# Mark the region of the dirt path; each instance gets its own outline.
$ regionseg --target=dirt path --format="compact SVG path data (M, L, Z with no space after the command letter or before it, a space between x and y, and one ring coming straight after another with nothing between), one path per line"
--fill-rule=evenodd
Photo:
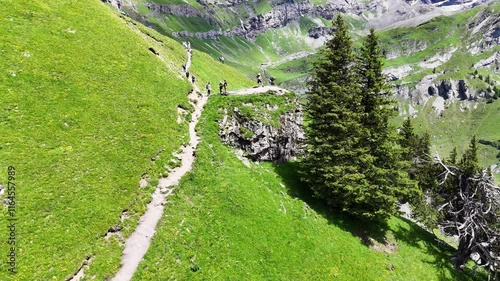
M200 95L198 87L193 83L194 90L188 97L195 109L189 125L189 133L190 139L188 147L182 147L182 151L180 155L182 162L181 166L172 170L166 178L160 179L159 184L152 196L152 200L148 205L146 213L140 219L136 230L126 239L125 248L123 252L121 266L113 281L126 281L131 280L140 262L143 258L148 249L157 224L163 214L164 206L166 199L173 191L174 187L185 174L192 169L192 165L195 159L194 152L199 142L199 138L195 132L195 128L208 97L204 95ZM186 71L188 71L191 61L191 57L188 52L188 59L186 65Z
M234 91L228 91L229 96L230 95L243 95L258 94L265 93L269 91L275 92L275 93L279 94L283 94L288 92L288 90L275 86L262 86L264 87L259 87L247 88Z
M140 219L136 229L126 240L120 269L112 280L115 281L127 281L131 280L136 271L139 264L148 250L152 238L155 233L156 226L162 216L167 198L174 191L174 187L187 172L191 170L195 159L194 153L200 140L196 133L195 129L208 98L208 96L201 94L199 89L195 83L193 83L193 91L189 94L188 98L194 109L189 126L189 132L190 140L188 146L182 147L182 151L179 155L182 160L181 166L172 170L167 177L160 180L145 213ZM229 92L232 95L244 95L264 93L270 91L280 94L289 92L282 88L274 86L264 86L238 90ZM191 52L187 51L186 73L191 65Z

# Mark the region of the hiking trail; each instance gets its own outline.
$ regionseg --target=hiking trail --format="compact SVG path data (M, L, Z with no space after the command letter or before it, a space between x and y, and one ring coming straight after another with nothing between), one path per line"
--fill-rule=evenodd
M136 229L126 240L120 269L112 280L115 281L126 281L131 280L136 271L139 264L148 250L152 237L155 232L156 226L162 216L167 197L174 191L174 187L187 172L191 170L195 159L194 153L200 140L196 133L195 128L201 115L204 106L207 101L208 96L199 94L199 90L195 83L193 83L193 88L188 97L189 101L194 108L191 120L189 124L189 142L188 146L183 146L182 151L179 155L182 160L181 166L172 170L166 178L160 179L151 201L147 206L147 210L140 219ZM189 51L187 53L186 73L191 65L191 55Z
M265 93L271 91L279 95L289 92L286 89L275 86L256 86L252 88L246 88L233 91L226 92L230 95L241 95L260 94Z

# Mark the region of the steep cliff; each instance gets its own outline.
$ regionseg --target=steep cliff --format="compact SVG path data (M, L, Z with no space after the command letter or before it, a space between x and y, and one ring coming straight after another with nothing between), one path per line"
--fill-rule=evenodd
M223 118L219 121L219 135L222 142L238 149L243 150L243 155L248 158L255 161L266 161L281 162L294 159L303 152L305 138L303 129L302 108L297 99L287 99L286 103L281 105L265 103L264 105L259 105L251 103L242 103L240 107L226 108L219 110L224 110ZM291 108L273 118L272 116L282 106Z

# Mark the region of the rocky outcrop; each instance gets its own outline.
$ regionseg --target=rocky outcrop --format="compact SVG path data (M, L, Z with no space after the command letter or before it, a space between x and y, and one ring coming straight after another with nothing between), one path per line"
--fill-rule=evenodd
M413 87L411 88L404 85L395 85L393 89L396 98L403 101L411 101L412 104L425 106L427 102L431 97L435 97L432 107L439 113L449 106L450 103L457 101L472 101L476 100L480 97L488 97L486 93L480 92L470 88L465 80L441 80L435 79L439 76L436 74L426 76ZM399 112L404 115L408 115L408 112Z
M478 39L474 41L467 46L470 53L476 54L494 48L500 44L500 17L498 16L498 12L494 12L490 9L485 9L478 14L468 25L468 28L471 32L472 36L476 35Z
M473 69L475 69L488 68L497 73L500 73L500 52L496 51L495 54L485 59L480 60L480 61L473 65Z
M120 0L102 0L103 1L101 2L108 3L115 8L115 9L120 10L122 6L122 1Z
M247 117L238 107L231 109L229 113L227 108L223 118L219 123L219 134L222 142L244 151L244 156L255 161L264 161L281 162L294 159L299 155L303 153L305 142L305 137L303 129L302 108L296 99L295 101L296 109L287 112L279 117L278 126L262 122L256 118ZM266 109L269 113L277 108L266 105Z
M477 93L468 87L466 80L436 80L438 74L431 74L433 75L428 75L418 82L413 89L398 85L394 88L394 91L399 98L412 99L420 104L425 103L427 99L433 96L439 96L446 100L473 100L477 98Z
M246 19L240 19L240 24L230 29L222 30L219 28L206 32L197 32L181 31L173 33L175 36L184 37L193 37L214 39L221 35L228 36L245 36L249 38L254 38L258 35L272 28L277 28L285 26L292 21L296 21L302 16L307 15L315 17L322 17L329 20L333 19L338 12L347 12L353 14L359 14L365 9L364 5L357 1L330 1L323 5L315 5L308 1L297 3L286 1L272 1L273 9L258 15L251 16ZM150 10L168 14L186 17L192 17L197 16L202 17L208 21L211 26L218 26L216 22L210 14L216 13L208 6L204 14L188 5L169 5L149 4ZM231 7L237 5L244 5L243 1L225 1L221 2L215 1L218 3L211 3L224 7ZM312 31L311 37L318 36L320 31L324 35L328 34L322 30ZM227 11L231 13L232 9Z
M443 6L453 6L453 10L467 9L479 3L491 2L492 0L379 0L370 1L350 0L327 0L318 5L316 1L307 0L303 1L277 0L259 1L269 5L271 9L259 14L254 1L232 0L198 0L196 7L189 4L162 4L150 3L147 7L160 18L167 14L175 15L181 17L202 17L213 29L207 32L194 32L194 30L176 30L174 36L185 37L194 37L215 39L219 36L245 36L249 38L254 38L258 35L272 28L284 27L291 22L298 22L302 16L331 20L340 12L350 14L367 21L367 27L384 28L397 24L405 22L404 25L416 25L439 15L448 13L449 8L439 8ZM389 52L388 59L426 48L419 42L404 42L408 45L401 54L396 50ZM492 30L488 36L493 40L487 39L478 46L470 46L476 49L484 48L485 44L492 47L500 31ZM219 15L223 14L228 17L239 20L237 24L233 21L228 21ZM311 30L311 37L316 38L321 34L316 30ZM123 0L128 5L132 5L138 0ZM477 23L472 24L471 29L478 25L485 18L480 18ZM492 21L495 17L491 16L488 20ZM123 1L121 0L102 0L106 1Z
M158 12L166 14L170 14L178 16L187 17L201 17L204 15L200 10L196 9L191 6L186 4L182 5L164 5L149 3L151 4L147 4L147 8L148 7L150 11Z
M308 32L308 36L315 39L328 36L332 30L332 28L330 27L314 27L316 28L311 28Z

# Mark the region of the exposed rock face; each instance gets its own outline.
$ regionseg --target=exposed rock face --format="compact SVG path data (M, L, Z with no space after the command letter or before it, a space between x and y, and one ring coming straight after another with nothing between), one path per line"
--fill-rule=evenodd
M198 17L196 16L202 17L203 15L200 10L196 9L191 6L186 4L184 5L168 5L152 4L148 4L147 7L152 11L160 12L162 13L169 14L186 17Z
M337 1L321 6L317 6L308 1L301 3L291 3L287 1L283 1L283 3L275 3L272 10L261 14L252 16L244 20L240 19L241 24L230 29L222 31L219 27L215 30L204 32L193 32L185 31L175 32L174 35L181 37L193 37L214 39L221 35L228 36L245 36L249 38L253 38L262 33L272 28L277 28L285 26L292 21L297 21L302 15L320 16L326 19L331 20L340 11L357 14L361 13L363 6L355 1ZM210 16L211 12L207 6L208 12L203 15L197 10L187 5L166 5L150 4L149 8L153 11L180 16L189 17L200 16L208 20L209 24L215 27L219 24ZM313 31L311 38L319 38L318 31L324 36L328 32L321 30ZM219 3L224 7L228 7L241 4L239 1L235 3Z
M401 100L410 100L414 104L425 106L427 102L431 97L435 97L436 99L432 105L439 114L442 111L451 103L457 101L471 101L476 100L480 97L489 97L484 93L478 93L474 90L469 88L465 80L436 80L438 74L426 75L414 88L409 88L403 85L395 85L393 92L395 93L395 97ZM408 112L401 112L401 114L408 115Z
M473 69L488 68L489 68L495 72L498 73L500 73L500 52L496 51L495 54L488 58L480 60L480 61L475 64L474 63Z
M111 4L113 7L119 10L121 9L122 5L122 1L120 0L102 0L102 2Z
M394 90L397 96L407 99L409 98L417 101L424 102L432 96L440 96L444 99L472 100L477 98L477 94L469 88L465 80L434 80L438 76L434 74L425 76L415 87L414 89L409 89L406 87L400 85L396 86Z
M329 27L314 27L316 28L311 28L308 32L308 36L312 38L317 39L322 37L326 37L330 32L333 29Z
M441 83L437 84L438 94L445 99L449 99L451 94L450 91L452 89L452 85L450 81L444 80L442 80Z
M468 28L471 31L472 35L477 35L479 39L472 42L468 47L469 51L474 54L479 53L485 50L489 50L499 45L500 45L500 19L497 12L495 15L492 11L488 10L483 10L469 23Z
M219 123L219 134L223 143L225 143L244 151L247 158L256 161L266 161L281 162L295 159L296 156L303 153L305 142L305 137L303 127L302 110L300 105L295 99L296 109L289 111L279 117L279 126L275 127L269 124L265 124L261 121L254 119L250 119L243 114L237 107L233 108L231 113L228 113L226 108L224 117ZM268 106L267 110L277 110Z

